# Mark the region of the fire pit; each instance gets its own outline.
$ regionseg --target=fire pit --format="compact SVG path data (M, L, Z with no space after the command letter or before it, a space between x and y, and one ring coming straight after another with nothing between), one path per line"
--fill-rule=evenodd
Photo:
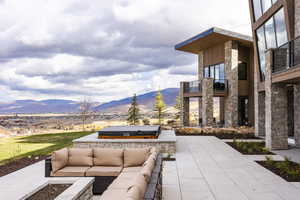
M98 133L98 138L101 139L157 139L161 131L159 126L111 126L109 127L104 128L96 133Z

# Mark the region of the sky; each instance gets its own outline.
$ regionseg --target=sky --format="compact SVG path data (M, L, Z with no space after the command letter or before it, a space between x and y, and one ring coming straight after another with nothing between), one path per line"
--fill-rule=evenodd
M179 87L179 82L197 80L197 55L173 50L175 45L214 26L245 34L251 35L251 31L249 9L247 0L124 0L30 0L23 1L17 0L0 0L0 102L4 102L23 99L67 99L79 101L85 98L100 102L105 102L131 96L135 93L140 94L159 89Z

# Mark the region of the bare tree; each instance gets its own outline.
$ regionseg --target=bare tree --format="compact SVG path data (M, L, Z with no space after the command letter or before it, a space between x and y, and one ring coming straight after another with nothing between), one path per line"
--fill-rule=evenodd
M84 98L83 101L80 102L80 108L79 106L80 114L80 119L81 117L83 131L85 131L85 129L86 121L91 117L92 113L92 103L90 99L88 99Z

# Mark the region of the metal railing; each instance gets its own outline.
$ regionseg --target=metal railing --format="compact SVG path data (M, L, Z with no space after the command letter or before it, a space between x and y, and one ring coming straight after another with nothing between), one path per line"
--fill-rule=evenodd
M223 79L214 79L213 82L213 88L215 92L220 92L227 91L228 81L229 80ZM195 81L189 82L189 86L187 91L185 92L194 93L202 92L202 80L198 80L200 81Z
M202 86L201 82L203 81L191 81L193 82L189 82L189 88L188 92L192 93L201 92L202 90Z
M273 54L273 67L272 72L275 73L276 73L288 70L290 68L297 67L295 66L300 66L300 37L295 38L297 39L292 40L276 49L274 49Z

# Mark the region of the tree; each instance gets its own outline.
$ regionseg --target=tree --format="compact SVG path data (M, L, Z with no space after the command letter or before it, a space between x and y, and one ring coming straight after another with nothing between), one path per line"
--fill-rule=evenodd
M158 112L156 114L156 115L158 119L159 123L160 125L162 121L164 116L164 111L166 106L163 99L163 96L160 91L158 91L155 98L154 111Z
M128 111L128 116L127 120L130 125L135 125L139 123L140 116L139 113L139 109L138 107L136 94L135 93L132 99L131 105Z
M82 123L82 128L84 132L85 130L85 125L87 120L91 117L92 111L92 102L88 99L84 99L84 100L80 102L79 111L80 109L80 116Z
M176 111L175 115L175 119L179 119L181 114L180 111L181 113L181 100L180 95L177 95L176 100L176 105L175 103L174 107Z

